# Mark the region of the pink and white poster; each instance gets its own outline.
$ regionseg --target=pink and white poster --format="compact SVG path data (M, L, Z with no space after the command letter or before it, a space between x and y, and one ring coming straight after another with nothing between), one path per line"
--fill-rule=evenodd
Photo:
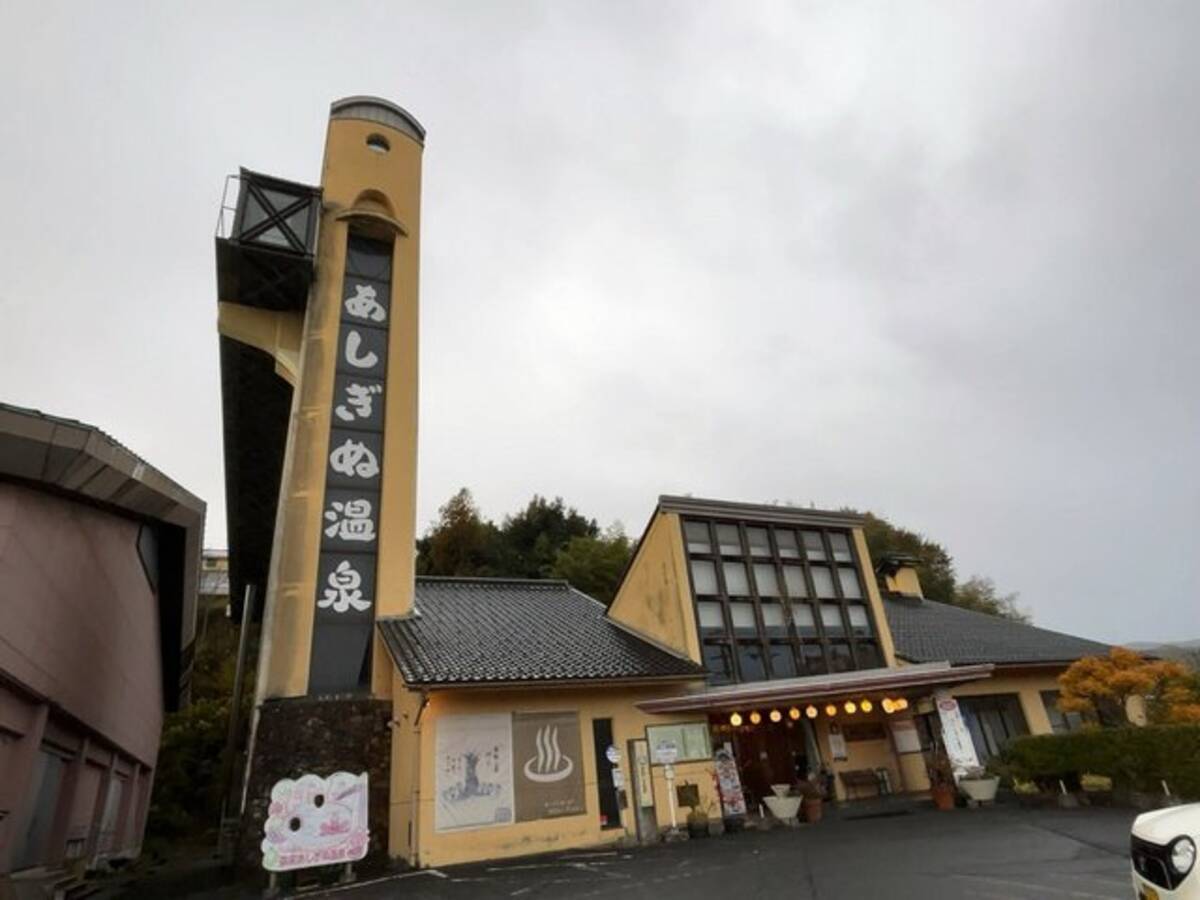
M368 775L339 772L325 778L309 773L296 780L282 779L274 785L261 845L264 868L270 871L283 871L350 862L361 859L366 855L369 842L368 815Z

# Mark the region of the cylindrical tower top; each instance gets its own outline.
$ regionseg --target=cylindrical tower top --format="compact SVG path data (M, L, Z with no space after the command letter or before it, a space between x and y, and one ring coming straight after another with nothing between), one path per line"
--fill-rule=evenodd
M358 119L377 123L389 127L409 136L423 146L426 132L424 128L414 116L398 105L378 97L360 95L339 99L331 104L330 119Z

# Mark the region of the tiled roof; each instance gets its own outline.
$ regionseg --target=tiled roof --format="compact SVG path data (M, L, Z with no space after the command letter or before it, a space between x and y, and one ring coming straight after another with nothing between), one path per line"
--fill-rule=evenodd
M1105 644L1032 626L998 617L920 598L887 598L884 603L898 656L913 662L949 661L954 664L993 663L998 665L1015 664L1067 663L1085 656L1107 654L1110 648Z
M407 685L450 685L640 679L661 680L704 677L703 668L645 641L606 617L604 605L570 587L566 582L418 577L416 582L415 615L381 618L377 625L390 654Z

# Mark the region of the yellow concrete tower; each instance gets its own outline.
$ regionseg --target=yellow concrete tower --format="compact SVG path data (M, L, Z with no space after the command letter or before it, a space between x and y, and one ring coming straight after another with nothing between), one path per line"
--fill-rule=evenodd
M418 268L423 128L411 115L389 101L352 96L331 105L320 187L310 187L242 170L229 234L217 234L218 281L232 586L237 601L248 586L264 598L246 798L249 829L273 779L295 770L377 770L371 804L386 816L390 663L375 628L376 617L404 615L412 609L414 587L418 374Z

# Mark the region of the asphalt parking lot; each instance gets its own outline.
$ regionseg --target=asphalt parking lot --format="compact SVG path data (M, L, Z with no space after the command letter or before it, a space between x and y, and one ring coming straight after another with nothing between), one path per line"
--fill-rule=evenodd
M985 900L1021 900L1025 898L1131 898L1126 854L1133 811L1106 809L1028 811L1001 807L940 813L925 809L886 817L837 821L829 819L816 825L626 850L582 851L546 857L415 872L322 895L350 900L494 898L573 898L596 897L741 900L752 897L825 898L981 898Z

